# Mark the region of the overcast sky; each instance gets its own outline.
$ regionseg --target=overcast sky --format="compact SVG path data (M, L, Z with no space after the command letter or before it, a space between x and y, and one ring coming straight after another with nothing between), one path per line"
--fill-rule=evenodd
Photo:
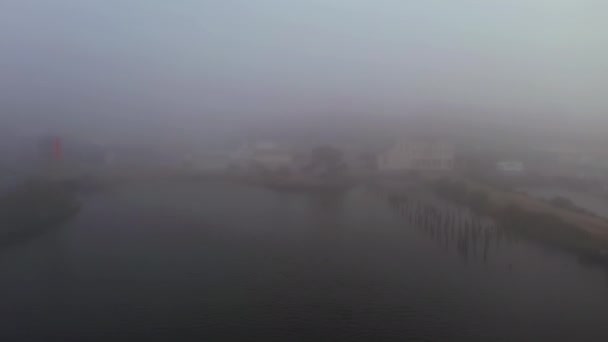
M608 114L608 3L604 0L193 0L1 0L0 5L0 114L6 127L71 127L85 130L169 123L176 127L211 125L219 120L276 116L298 116L330 112L348 115L409 115L422 109L441 115L472 115L489 120L531 119L537 126L545 123L605 126Z

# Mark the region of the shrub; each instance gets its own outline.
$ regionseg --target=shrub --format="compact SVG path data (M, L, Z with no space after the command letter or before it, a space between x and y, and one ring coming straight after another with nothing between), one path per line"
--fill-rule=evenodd
M548 201L551 205L557 208L566 210L578 213L587 214L592 214L585 210L575 205L572 201L568 199L563 197L557 196Z
M492 207L489 195L485 191L479 190L475 190L468 193L467 203L474 212L481 213L487 213L491 211Z
M441 196L445 198L453 201L459 203L466 203L469 191L467 185L462 182L446 179L442 179L436 182L435 182L433 186L435 191Z
M502 210L500 214L501 221L512 229L524 235L551 243L566 248L581 248L593 250L597 249L601 242L596 240L584 231L572 224L566 222L555 215L547 213L540 213L526 210L514 205L511 205Z

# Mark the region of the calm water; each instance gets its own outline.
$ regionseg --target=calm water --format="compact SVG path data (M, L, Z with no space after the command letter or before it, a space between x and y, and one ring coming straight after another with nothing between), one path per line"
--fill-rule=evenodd
M608 341L608 278L603 270L579 263L575 257L513 239L495 227L474 229L450 224L434 224L414 218L411 207L395 206L379 193L358 188L343 196L319 196L275 193L261 189L224 185L163 185L127 189L86 199L85 210L67 226L0 253L0 341L363 341L434 341L455 340L502 341Z

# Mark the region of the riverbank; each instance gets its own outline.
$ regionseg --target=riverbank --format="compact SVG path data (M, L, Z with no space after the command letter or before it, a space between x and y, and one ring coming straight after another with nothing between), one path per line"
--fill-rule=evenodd
M229 178L232 182L265 188L278 191L293 192L307 192L311 193L320 192L340 192L345 191L353 187L357 182L350 177L345 176L337 177L322 177L306 175L275 175L253 174L234 174Z
M601 262L608 265L608 221L588 214L584 212L569 210L553 206L549 203L538 200L521 193L504 191L482 184L470 179L458 178L449 178L438 180L427 180L426 185L442 198L469 207L474 211L494 218L506 228L518 234L556 247L574 252L587 259Z
M0 197L0 247L24 240L58 226L76 214L81 207L74 190L60 182L37 180L31 180L20 185L10 192Z

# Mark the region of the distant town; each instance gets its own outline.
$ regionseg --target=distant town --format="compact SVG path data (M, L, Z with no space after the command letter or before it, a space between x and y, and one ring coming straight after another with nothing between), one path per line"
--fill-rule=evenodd
M492 183L513 186L558 186L608 199L608 157L603 149L575 145L529 146L514 148L508 145L501 146L466 143L438 136L403 133L375 145L310 143L306 146L270 139L261 139L235 144L231 147L205 148L145 145L146 144L117 145L109 143L100 144L58 135L50 135L21 141L3 162L1 170L1 188L6 188L20 179L32 176L47 176L72 178L108 175L142 177L175 173L239 175L245 177L265 176L278 178L333 177L356 179L414 174L437 176L460 175Z

